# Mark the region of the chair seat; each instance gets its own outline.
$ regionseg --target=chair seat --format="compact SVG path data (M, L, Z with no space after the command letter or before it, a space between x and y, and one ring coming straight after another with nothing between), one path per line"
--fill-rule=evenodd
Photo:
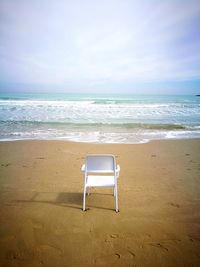
M92 175L88 175L87 180L86 187L114 187L115 185L115 180L114 176L104 176Z

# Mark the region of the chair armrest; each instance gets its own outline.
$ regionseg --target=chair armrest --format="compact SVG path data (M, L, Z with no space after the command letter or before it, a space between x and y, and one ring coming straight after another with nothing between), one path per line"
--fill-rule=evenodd
M119 176L120 168L120 166L118 164L116 170L117 178Z
M119 172L120 172L120 166L118 164L117 167L116 171Z
M81 171L84 172L85 172L85 164L83 164L81 168Z

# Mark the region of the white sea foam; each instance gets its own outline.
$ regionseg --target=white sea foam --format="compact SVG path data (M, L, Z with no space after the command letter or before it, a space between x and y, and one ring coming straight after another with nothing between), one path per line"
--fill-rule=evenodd
M168 123L180 121L183 122L188 120L188 115L194 119L199 107L193 108L183 108L179 105L158 105L152 104L130 105L96 105L88 101L12 101L6 101L8 102L0 105L0 119L3 120L26 121L36 121L55 122L59 121L64 122L73 122L77 123L86 122L90 122L115 123L120 121L124 123L132 122L139 123L139 121L152 123L155 121Z
M177 97L173 96L159 97L142 97L138 98L134 96L125 98L120 96L104 97L98 97L94 95L86 98L80 97L74 97L69 99L65 96L63 101L59 95L58 100L50 95L45 98L35 100L32 96L28 99L21 98L15 99L0 99L0 140L21 139L63 139L76 141L106 143L138 143L156 139L183 138L189 138L200 137L200 99L193 97Z
M137 131L133 131L132 133L122 132L118 133L114 132L106 132L108 133L97 131L84 132L66 131L61 131L59 130L55 131L50 129L47 131L38 130L23 132L14 132L8 135L1 135L0 141L13 140L23 140L27 139L34 140L42 139L47 140L66 140L78 142L101 143L124 143L128 144L133 143L143 143L147 142L151 140L170 139L179 139L196 138L200 138L200 131L141 131L143 130Z

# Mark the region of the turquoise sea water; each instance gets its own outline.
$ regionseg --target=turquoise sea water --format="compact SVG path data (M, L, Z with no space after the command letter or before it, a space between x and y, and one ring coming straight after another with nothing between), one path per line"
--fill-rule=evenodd
M195 96L157 95L127 95L75 94L22 94L0 93L0 140L47 139L60 139L86 142L109 143L138 143L156 139L163 139L200 138L200 97Z

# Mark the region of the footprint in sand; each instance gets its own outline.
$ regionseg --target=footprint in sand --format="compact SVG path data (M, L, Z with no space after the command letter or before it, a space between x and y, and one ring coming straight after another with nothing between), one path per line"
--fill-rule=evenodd
M8 164L1 164L2 167L7 167L11 165L11 163L6 163Z
M43 245L39 245L38 247L40 252L44 252L42 253L46 254L51 253L49 254L53 255L51 254L61 256L63 255L63 251L61 249L51 245L45 244Z
M180 208L180 205L176 203L170 202L168 204L174 207L179 208Z
M128 253L134 258L136 256L135 253L134 253L130 250L128 250Z
M6 258L9 260L24 260L24 252L23 252L16 250L17 251L13 250L9 250L6 255Z
M122 256L118 253L115 253L115 255L119 260L121 257Z
M110 237L113 238L117 238L119 236L116 234L111 234Z
M112 234L108 235L108 236L105 240L105 242L112 242L112 239L115 239L119 237L117 234Z
M196 241L200 242L200 235L194 234L190 234L189 237L190 241L192 242Z
M154 247L159 248L163 250L168 251L168 248L163 246L161 243L150 243L149 245L153 246Z
M119 253L115 253L113 254L107 255L100 257L96 258L94 263L96 264L94 265L101 266L108 266L108 264L112 264L114 263L121 258L121 255Z

